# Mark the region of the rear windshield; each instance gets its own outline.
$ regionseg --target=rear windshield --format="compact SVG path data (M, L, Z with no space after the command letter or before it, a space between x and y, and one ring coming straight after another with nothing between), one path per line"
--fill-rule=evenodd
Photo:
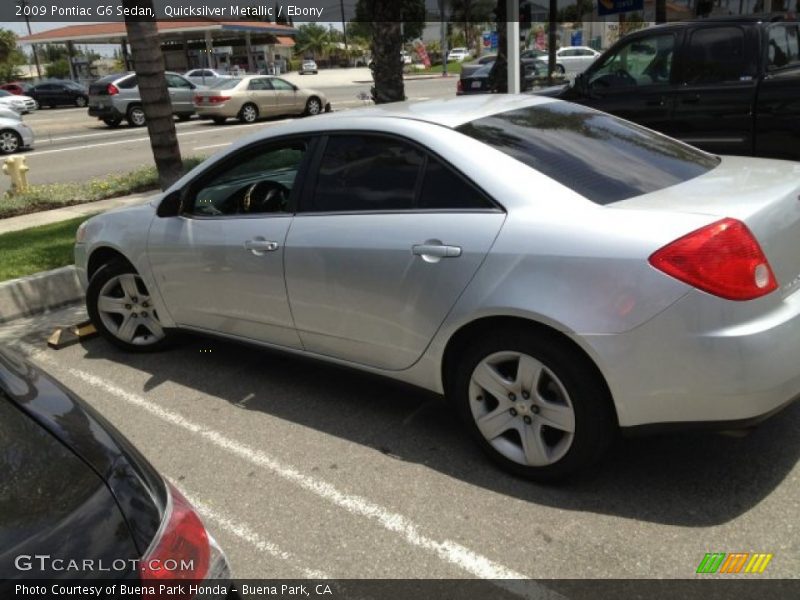
M665 188L704 174L719 164L718 158L621 119L577 105L563 102L554 102L497 114L461 125L456 130L505 153L555 180L596 203L604 205Z
M236 86L243 81L241 78L234 78L232 79L227 79L215 81L213 87L220 90L228 89L232 89L236 87Z

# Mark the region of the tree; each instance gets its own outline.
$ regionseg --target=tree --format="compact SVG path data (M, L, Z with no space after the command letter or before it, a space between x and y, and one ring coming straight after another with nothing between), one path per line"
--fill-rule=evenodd
M17 35L12 31L0 28L0 81L12 81L18 79L20 76L19 66L26 62L24 55L17 47Z
M310 53L315 59L319 56L324 56L329 52L332 45L329 30L320 25L313 23L308 23L299 27L296 37L296 52L305 56Z
M372 69L374 84L372 91L373 101L378 104L405 100L403 77L403 65L400 57L404 41L419 38L424 27L425 11L425 0L396 0L389 2L382 0L359 0L356 9L356 20L364 24L371 34Z
M494 0L450 0L451 10L451 17L453 21L463 23L463 30L467 48L480 48L480 44L477 38L479 33L474 24L490 21L492 18L492 11L495 4Z
M183 167L166 79L164 59L162 54L155 20L144 20L140 17L126 15L125 19L127 35L135 68L142 105L146 116L148 132L161 188L165 189L181 177ZM153 0L122 0L123 7L128 9L147 8L153 13Z
M0 63L5 63L9 61L14 53L17 49L17 36L13 31L1 28L0 29Z
M65 58L61 58L46 65L45 69L45 73L48 78L56 78L61 79L70 77L70 68L68 60Z

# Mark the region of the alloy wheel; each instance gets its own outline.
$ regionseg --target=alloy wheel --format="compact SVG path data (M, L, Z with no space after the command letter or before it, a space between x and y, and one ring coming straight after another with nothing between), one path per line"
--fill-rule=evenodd
M20 138L14 131L5 131L0 134L0 152L8 154L18 151L20 144Z
M477 364L472 374L469 385L469 398L471 414L480 433L495 450L508 459L524 466L539 467L554 464L564 457L572 445L575 431L575 414L571 400L562 382L546 365L529 355L514 350L492 353Z
M146 122L146 117L144 111L141 107L135 107L129 111L128 117L130 122L137 127L144 126Z
M257 111L255 107L251 105L247 105L243 107L241 112L242 116L242 120L246 122L246 123L250 123L254 122L257 118Z
M156 312L152 306L151 299L141 278L131 272L111 277L100 290L97 302L97 311L104 325L109 332L120 340L130 344L144 346L155 344L165 338L165 333L161 325Z
M309 115L318 115L321 111L321 105L320 101L315 98L311 98L308 102L307 107L307 111Z

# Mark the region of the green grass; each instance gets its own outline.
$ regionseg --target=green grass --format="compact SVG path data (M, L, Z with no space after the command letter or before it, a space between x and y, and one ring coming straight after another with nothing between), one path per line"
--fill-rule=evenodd
M99 179L93 179L86 182L42 185L32 185L25 193L16 195L6 194L0 201L0 218L3 218L84 203L158 189L158 178L155 166L141 168L125 174L115 174ZM198 157L192 157L184 160L184 169L186 172L204 160Z
M73 248L77 227L90 216L84 216L66 221L7 233L0 235L0 281L16 278L51 269L73 264Z
M412 68L407 75L417 75L440 74L443 72L443 67L440 63L439 65L435 65L428 69L416 69ZM448 62L448 74L453 75L460 75L462 66L462 63L454 62Z

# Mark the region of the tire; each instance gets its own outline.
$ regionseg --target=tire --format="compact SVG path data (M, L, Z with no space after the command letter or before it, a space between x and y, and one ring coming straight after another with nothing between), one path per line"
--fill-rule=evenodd
M135 127L141 127L146 125L146 117L143 108L139 105L130 106L127 112L127 120L130 126Z
M160 326L157 313L152 307L149 293L135 269L125 261L116 259L101 267L91 278L86 295L87 312L97 331L110 342L121 349L131 352L149 352L162 349L170 342L169 333Z
M21 148L23 143L20 135L16 132L12 130L4 130L0 132L0 154L12 154L16 152Z
M103 121L103 123L110 128L114 128L118 127L121 123L122 119L120 118L105 118L101 120Z
M240 110L238 117L241 122L250 124L255 122L258 118L259 114L258 109L255 105L251 103L246 103Z
M304 114L308 116L314 116L320 114L323 110L323 108L321 100L315 96L311 96L307 101L305 109Z
M227 119L226 117L213 117L213 122L218 125L221 125L226 123Z
M83 108L87 106L88 102L87 98L82 96L79 96L75 98L75 105L80 108Z
M183 122L187 121L191 119L193 115L192 113L182 113L177 115L177 117L179 121Z
M555 67L555 72L561 75L564 75L565 73L565 69L563 65L557 64Z
M589 466L602 456L615 437L617 429L613 403L605 383L594 365L582 354L556 335L534 329L505 327L472 339L457 359L448 378L448 394L472 435L489 457L507 471L530 480L549 481L560 479ZM522 366L521 384L516 383ZM526 378L536 382L527 385Z

